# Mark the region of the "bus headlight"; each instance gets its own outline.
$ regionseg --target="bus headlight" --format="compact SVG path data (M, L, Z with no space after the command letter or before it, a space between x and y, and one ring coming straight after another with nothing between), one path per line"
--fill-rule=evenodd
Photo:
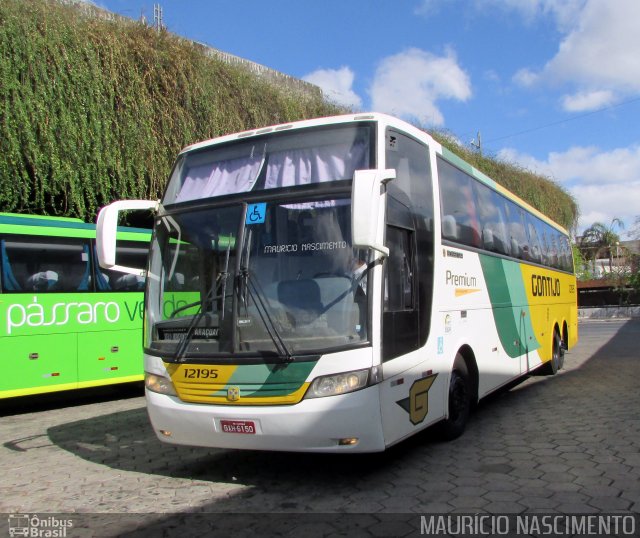
M175 389L172 382L169 378L155 374L145 372L145 387L149 390L161 394L173 396L177 396Z
M305 397L308 398L316 398L343 394L355 391L363 388L368 385L370 369L365 369L319 377L313 380Z

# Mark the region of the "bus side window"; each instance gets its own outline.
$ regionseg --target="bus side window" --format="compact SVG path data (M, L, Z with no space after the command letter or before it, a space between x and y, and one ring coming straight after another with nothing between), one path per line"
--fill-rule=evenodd
M125 274L117 271L100 268L96 265L96 289L99 291L108 291L110 290L132 292L144 290L145 284L145 278L139 275ZM116 260L118 264L130 267L145 269L147 264L148 248L148 243L123 240L118 240L116 247Z
M530 260L530 250L524 220L525 217L524 210L511 201L507 201L506 205L508 224L508 233L510 238L511 248L511 255L515 257L526 261Z
M387 244L391 250L387 263L385 290L385 311L400 311L413 309L414 277L412 267L411 231L393 226L387 226Z
M478 209L482 231L483 247L489 251L507 255L510 254L509 245L507 238L507 231L505 211L505 200L502 196L485 185L476 182L475 186L478 202Z
M539 241L541 252L541 263L546 266L550 265L549 264L549 246L548 242L549 234L551 227L540 219L536 219L535 223L537 234Z
M8 236L2 246L3 286L5 292L33 291L38 292L63 292L88 291L89 261L88 244L85 240L50 237L26 236Z
M556 230L552 228L550 232L550 239L549 260L550 266L554 268L559 268L559 238L560 234Z
M2 268L2 290L11 292L20 291L21 287L14 275L9 257L6 250L6 240L2 239L0 242L0 253Z
M473 247L481 247L481 234L472 178L462 171L440 158L438 158L438 171L440 179L442 217L453 217L455 221L455 231L451 229L450 222L443 222L443 230L446 234L445 238Z
M542 245L535 226L535 217L527 214L526 218L529 241L531 247L530 251L531 257L531 261L538 263L542 263Z

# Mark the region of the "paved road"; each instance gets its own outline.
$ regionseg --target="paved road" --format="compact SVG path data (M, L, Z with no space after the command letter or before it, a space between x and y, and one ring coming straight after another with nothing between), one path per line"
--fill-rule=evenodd
M287 454L176 447L160 444L152 434L139 388L112 399L21 401L18 407L3 405L0 421L0 511L8 514L67 513L73 524L66 536L166 535L201 536L204 528L212 535L245 536L257 532L290 536L321 536L325 535L376 536L419 534L422 515L452 513L479 514L589 513L640 513L640 351L640 321L582 323L579 345L565 358L565 369L558 376L532 378L510 391L493 396L479 405L463 437L451 443L437 443L425 432L383 454L351 456ZM349 517L298 514L348 513ZM0 519L0 537L7 528L7 518ZM243 513L263 514L249 519ZM403 517L383 514L412 514Z

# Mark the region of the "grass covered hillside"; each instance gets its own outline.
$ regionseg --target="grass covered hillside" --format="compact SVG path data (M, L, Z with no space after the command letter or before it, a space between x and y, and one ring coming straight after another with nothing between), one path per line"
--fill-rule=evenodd
M0 211L75 216L92 222L99 206L118 198L159 198L178 150L188 144L223 134L271 124L338 113L340 109L323 101L319 93L316 99L281 90L239 67L230 66L206 55L201 48L166 32L159 33L137 22L113 21L85 16L78 9L49 0L0 0Z
M206 54L203 48L167 32L159 32L137 22L88 16L83 10L51 0L0 0L0 211L79 217L93 222L99 207L118 198L160 198L175 155L185 145L215 136L290 121L347 112L315 95L283 89L243 68L227 64ZM547 179L456 146L450 137L435 134L438 140L564 226L571 227L577 219L577 205L567 193Z

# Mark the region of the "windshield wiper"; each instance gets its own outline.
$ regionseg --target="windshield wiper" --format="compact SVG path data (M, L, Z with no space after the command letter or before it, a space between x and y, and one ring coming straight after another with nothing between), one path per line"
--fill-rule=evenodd
M247 289L258 311L268 333L279 353L283 358L283 362L293 362L293 357L277 328L275 323L270 315L262 294L257 287L247 268L246 274L242 277L246 279Z
M230 253L231 244L231 240L233 236L230 236L228 240L226 255L225 260L225 268L223 272L219 273L218 278L222 278L222 296L221 311L220 319L224 319L225 307L226 291L228 272Z
M286 363L293 361L293 357L279 331L269 312L268 305L265 304L264 295L258 288L251 275L249 269L250 248L252 236L252 232L250 229L242 252L239 279L240 284L238 292L244 303L245 313L247 312L247 307L246 294L248 293L255 306L267 332L279 354Z
M232 235L229 239L226 253L225 270L218 273L216 277L203 300L182 306L174 311L170 317L173 317L176 313L199 303L200 305L198 312L192 317L184 337L179 343L172 358L172 362L184 362L185 358L184 355L195 330L197 326L204 316L205 312L202 305L207 305L222 297L222 309L218 317L218 322L219 326L224 316L224 312L226 285L228 274L231 240ZM218 289L222 284L222 293L218 295Z

